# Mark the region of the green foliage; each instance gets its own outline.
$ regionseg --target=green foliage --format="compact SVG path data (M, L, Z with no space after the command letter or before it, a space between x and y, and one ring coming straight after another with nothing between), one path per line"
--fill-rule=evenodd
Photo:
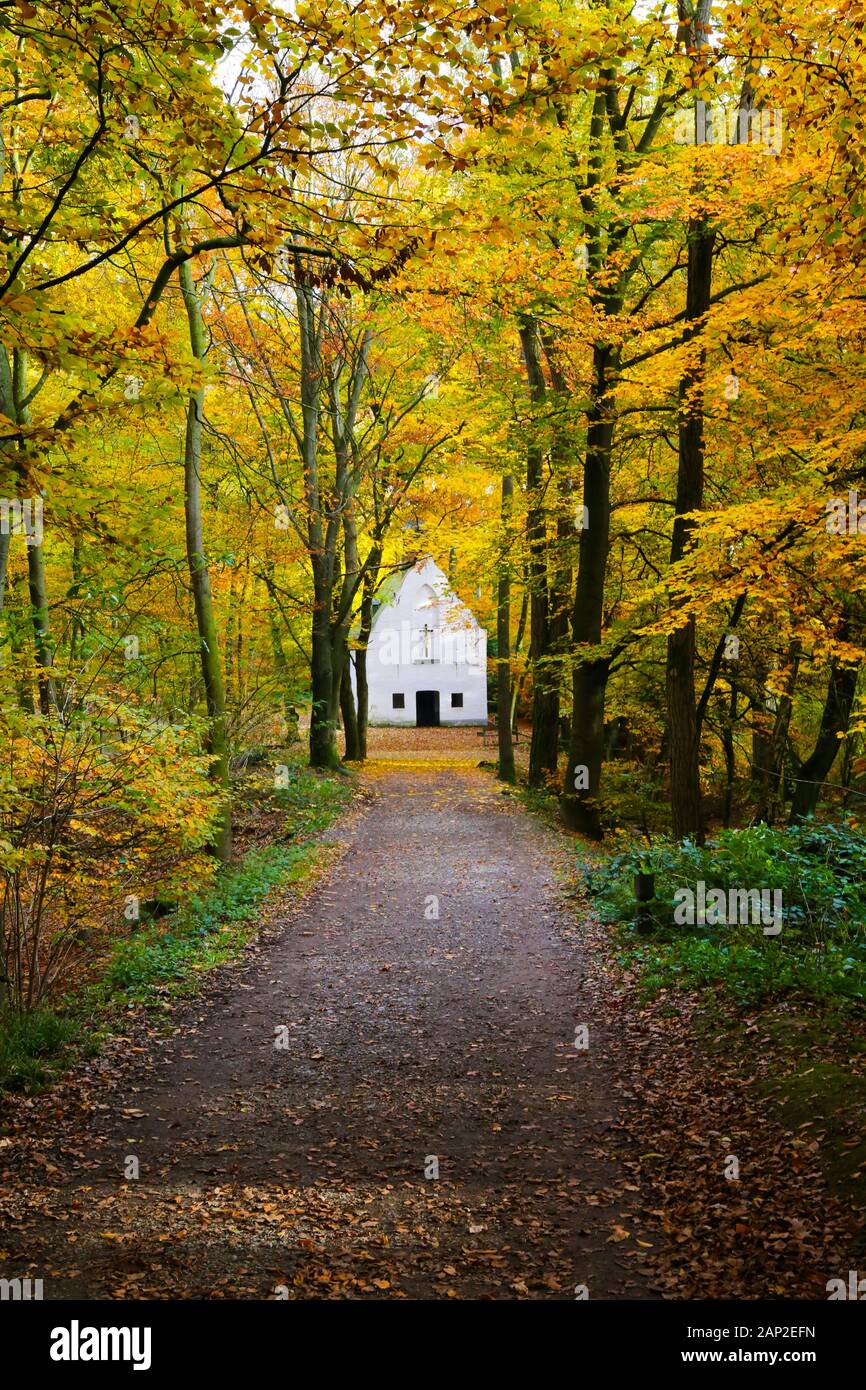
M113 702L94 692L58 713L37 714L0 702L0 974L7 975L9 996L16 1009L33 1009L57 994L67 964L85 934L103 929L130 887L168 890L180 884L188 891L211 876L214 862L203 852L215 825L218 803L207 775L208 758L198 751L201 729L171 726L124 702L119 687Z
M352 785L347 779L325 775L309 767L289 767L289 787L275 791L274 798L277 805L287 813L283 833L284 839L296 839L325 829L348 802L352 794Z
M273 886L297 876L296 871L312 857L308 846L274 847L250 853L239 867L230 867L217 879L211 892L202 899L196 898L158 926L143 928L115 946L102 985L111 993L122 991L135 1001L144 1001L151 986L167 986L173 994L189 991L199 973L234 957L248 935L244 929L255 918L258 908Z
M852 954L850 946L830 946L823 950L787 947L780 939L762 940L760 945L738 940L727 942L690 935L671 940L638 943L638 938L631 938L620 954L621 964L637 964L640 974L640 991L645 999L654 997L663 990L717 990L741 1009L751 1009L790 994L814 1001L861 1008L866 994L866 953Z
M670 828L670 808L663 791L664 771L661 767L644 766L628 760L610 759L604 766L604 794L606 823L611 826L635 826L650 834L663 834Z
M0 1030L0 1091L30 1091L39 1089L48 1083L53 1076L54 1064L61 1059L65 1050L78 1035L79 1025L71 1018L62 1016L48 1008L40 1008L28 1014L9 1013L3 1020Z
M703 847L690 843L657 842L649 848L636 847L585 869L585 881L605 920L630 925L636 918L633 877L639 871L656 873L656 897L650 904L655 928L650 938L622 935L620 960L638 965L641 989L647 997L667 989L715 989L743 1009L793 995L846 1007L862 1007L866 985L866 833L848 823L825 825L809 824L779 831L763 825L722 832ZM782 890L782 932L776 937L766 937L757 925L679 925L674 922L674 892L679 888L692 888L703 879L707 889L769 888Z
M289 786L274 791L269 780L265 789L275 805L286 815L279 843L249 853L241 865L223 869L206 896L193 898L185 907L153 927L140 927L132 936L116 944L103 982L110 991L124 991L137 1002L145 999L152 985L168 988L171 993L184 993L195 987L195 979L201 972L235 957L249 935L248 926L255 919L258 908L272 888L299 880L309 870L316 855L314 847L304 841L330 824L350 799L353 790L348 780L327 776L307 767L289 765Z
M709 889L765 888L782 890L783 939L792 934L823 944L832 932L835 941L866 924L866 832L847 823L819 825L810 822L792 829L774 829L764 825L721 832L702 847L690 842L658 841L648 848L638 846L586 869L586 883L607 921L630 922L635 915L633 877L639 871L656 873L656 896L652 906L657 923L681 933L711 935L730 928L674 926L674 894L678 888L692 888L702 880Z
M66 1064L71 1046L91 1045L98 1049L99 1029L122 1007L164 1004L166 998L194 994L203 973L236 958L253 934L261 905L273 889L302 881L314 871L321 852L309 835L329 825L351 797L351 785L346 779L325 777L309 768L294 768L290 788L275 797L286 810L283 842L250 851L241 862L222 869L203 893L157 923L137 924L131 935L114 943L97 983L81 995L60 1000L56 1009L41 1008L24 1017L10 1010L0 1018L0 1089L37 1090L50 1082L55 1070Z

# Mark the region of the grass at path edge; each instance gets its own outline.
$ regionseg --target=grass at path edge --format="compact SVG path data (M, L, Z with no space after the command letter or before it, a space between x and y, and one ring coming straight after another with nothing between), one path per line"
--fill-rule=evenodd
M38 1093L79 1057L95 1055L109 1034L123 1027L132 1009L164 1010L171 999L196 994L211 970L240 958L246 944L256 936L261 908L273 893L312 881L326 862L326 852L315 836L335 821L350 801L354 787L343 776L327 777L299 767L287 790L273 799L287 814L280 841L248 852L243 859L220 870L205 895L193 899L159 922L140 926L132 935L116 940L102 963L96 980L76 995L66 995L26 1015L10 1014L0 1020L0 1092Z

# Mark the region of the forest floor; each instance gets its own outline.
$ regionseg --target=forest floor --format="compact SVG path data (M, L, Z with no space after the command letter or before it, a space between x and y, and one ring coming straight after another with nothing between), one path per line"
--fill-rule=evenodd
M354 809L326 834L333 847L331 866L303 897L279 900L241 963L216 969L197 998L176 1005L167 1020L138 1013L124 1033L42 1096L10 1098L0 1148L0 1275L43 1278L47 1298L327 1297L532 1298L770 1297L783 1293L823 1298L825 1280L849 1269L851 1214L826 1190L809 1133L789 1133L746 1082L737 1056L696 1049L687 1010L639 1008L588 909L573 897L573 842L527 810L459 749L474 749L462 733L456 745L402 750L381 737ZM738 1155L739 1180L724 1176L729 1155Z

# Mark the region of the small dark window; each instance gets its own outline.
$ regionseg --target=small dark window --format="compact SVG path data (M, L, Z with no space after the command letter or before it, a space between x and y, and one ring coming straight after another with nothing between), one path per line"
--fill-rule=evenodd
M463 708L463 693L451 693L451 708Z
M397 709L405 709L405 697L404 693L394 693L392 696L392 708Z

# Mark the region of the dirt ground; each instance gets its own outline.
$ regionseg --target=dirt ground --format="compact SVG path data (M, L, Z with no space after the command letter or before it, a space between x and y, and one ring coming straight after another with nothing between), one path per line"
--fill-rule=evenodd
M373 727L368 730L368 755L374 761L441 760L450 763L465 762L475 765L480 761L496 762L498 753L496 732L489 727L465 726L428 728L402 727ZM521 726L514 741L515 761L518 767L528 766L531 729Z
M373 730L361 797L326 837L327 870L301 896L295 889L267 903L259 938L238 964L216 971L196 1000L131 1018L126 1032L42 1096L9 1098L0 1130L0 1276L42 1278L45 1298L458 1298L481 1299L825 1298L827 1279L856 1267L862 1221L824 1185L821 1117L787 1128L754 1083L788 1065L757 1020L712 1039L701 1032L702 1001L668 994L651 1004L642 999L574 883L575 843L525 809L489 772L493 756L474 730ZM732 1155L741 1171L729 1181Z
M556 879L556 838L480 770L453 758L445 766L389 760L386 748L366 775L374 799L333 833L339 854L328 874L296 910L287 912L242 965L220 972L205 995L175 1012L167 1037L142 1028L113 1044L87 1072L34 1102L19 1102L3 1159L19 1179L7 1193L3 1271L44 1277L46 1297L222 1297L310 1296L572 1298L580 1285L593 1297L648 1297L635 1243L624 1241L617 1109L605 1032L611 1026L594 1002L585 954L564 936L572 917ZM575 1047L575 1028L590 1025L589 1049ZM459 731L470 750L480 743L473 731ZM138 1179L125 1178L130 1158L138 1159Z

